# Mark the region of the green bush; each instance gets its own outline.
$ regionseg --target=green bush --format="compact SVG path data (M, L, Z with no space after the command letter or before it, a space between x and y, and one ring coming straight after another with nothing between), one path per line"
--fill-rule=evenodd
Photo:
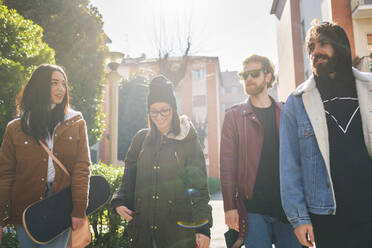
M105 59L105 55L108 49L105 43L108 39L103 30L103 22L102 17L97 8L91 5L91 0L11 0L5 2L9 9L15 9L24 17L33 21L44 29L44 35L43 39L49 46L55 50L55 54L56 63L64 67L70 82L71 95L70 102L73 107L82 112L87 125L89 140L89 144L94 145L102 136L105 126L105 118L103 110L103 100Z
M126 231L126 222L124 221L111 209L109 200L103 207L89 217L92 233L92 243L87 247L92 248L108 248L117 247L124 248L129 247L129 240ZM109 183L111 187L111 193L110 200L115 190L120 186L123 173L123 168L121 167L117 168L100 163L100 164L92 164L92 175L99 175L104 177ZM2 247L8 247L17 248L18 245L14 229L10 229L10 232L4 234L2 240Z
M210 194L214 194L220 191L221 189L221 182L219 178L208 177L208 186Z
M4 245L0 247L8 247L17 248L19 247L14 227L13 226L11 227L6 227L3 229L7 228L7 231L4 231L2 239L2 243L0 244Z
M111 209L110 202L107 202L105 205L92 215L88 217L89 219L92 231L92 243L88 247L95 248L102 247L129 247L129 241L128 236L126 232L126 222L121 219L119 215L118 215ZM111 193L110 200L115 190L120 186L123 174L123 167L116 168L102 163L92 165L92 175L99 175L104 177L108 181L111 186Z
M39 26L35 24L30 20L25 19L14 10L8 10L7 7L0 5L0 117L0 145L7 123L15 117L16 108L15 103L16 96L35 67L43 63L54 63L54 51L42 40L43 34L43 29Z

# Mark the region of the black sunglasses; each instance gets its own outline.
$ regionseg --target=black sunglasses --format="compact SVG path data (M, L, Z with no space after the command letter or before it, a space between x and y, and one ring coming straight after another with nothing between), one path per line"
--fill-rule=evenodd
M256 69L254 70L247 71L241 72L240 71L239 75L241 79L242 80L246 80L250 74L253 78L256 78L260 76L260 72L263 71L265 74L266 70L262 69Z
M171 109L169 108L167 109L161 109L160 111L156 110L150 110L149 113L152 118L156 118L159 114L163 117L167 117L170 113Z

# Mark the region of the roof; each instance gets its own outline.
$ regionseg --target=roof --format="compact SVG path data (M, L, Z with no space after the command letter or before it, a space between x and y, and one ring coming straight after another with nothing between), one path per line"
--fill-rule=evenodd
M127 64L132 65L138 64L139 65L151 65L157 63L158 63L159 58L147 58L144 56L142 56L138 58L127 58L123 59L121 64L123 65ZM221 73L220 65L218 56L187 56L189 57L189 61L194 61L198 60L205 61L215 60L216 61L218 77L216 78L219 78L220 86L223 86L223 79ZM175 61L180 60L184 57L179 56L177 57L168 57L169 62L170 61Z
M150 64L158 62L159 58L147 58L144 56L142 56L138 58L127 58L123 59L122 64L129 63L133 63ZM192 60L219 60L219 58L214 56L187 56ZM178 56L176 57L168 57L168 60L173 61L181 60L184 57Z
M280 20L286 3L288 1L284 0L273 0L272 7L270 13L271 14L275 14L278 19Z

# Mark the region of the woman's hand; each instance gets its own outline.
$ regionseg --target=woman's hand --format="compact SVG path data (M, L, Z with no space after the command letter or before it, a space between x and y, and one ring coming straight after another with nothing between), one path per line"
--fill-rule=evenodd
M239 232L239 215L237 209L233 209L225 212L225 222L228 226L230 228L235 230Z
M209 248L210 242L210 238L200 233L196 233L196 240L197 248Z
M76 230L81 228L84 224L85 222L85 218L72 217L72 230Z
M115 208L116 212L124 219L129 222L130 221L133 219L132 214L133 212L131 210L124 206L120 206Z

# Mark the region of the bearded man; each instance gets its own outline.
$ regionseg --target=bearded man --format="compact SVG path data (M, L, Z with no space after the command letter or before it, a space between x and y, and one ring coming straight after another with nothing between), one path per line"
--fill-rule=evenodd
M280 197L279 166L279 129L281 105L268 95L268 90L274 83L274 67L268 58L257 55L252 55L243 61L243 70L240 74L241 79L244 83L245 92L249 97L245 103L238 104L226 110L221 137L220 172L226 224L232 229L239 230L238 240L233 247L239 247L243 242L246 248L272 248L272 243L277 248L294 248L301 247L294 234L292 226L287 222L282 207Z
M345 32L340 26L330 22L321 22L315 20L308 32L306 42L308 52L313 70L313 75L296 89L288 99L282 110L280 132L280 164L281 194L284 211L295 230L296 235L301 244L311 247L315 241L317 248L352 248L371 247L372 241L372 129L372 74L360 72L352 67L351 51L349 41Z

